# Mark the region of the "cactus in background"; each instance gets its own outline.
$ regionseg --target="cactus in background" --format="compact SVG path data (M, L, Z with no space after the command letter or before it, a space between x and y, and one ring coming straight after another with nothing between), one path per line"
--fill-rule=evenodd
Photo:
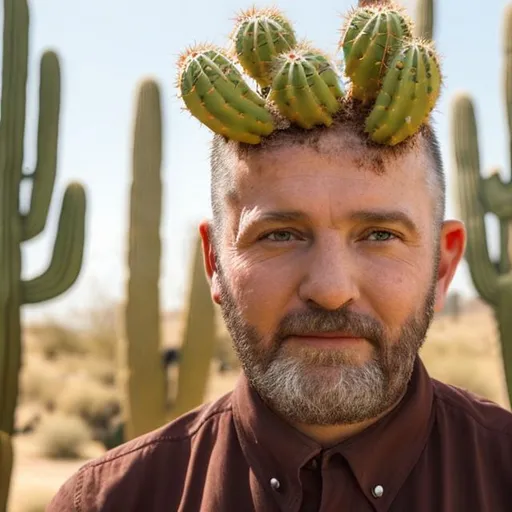
M477 127L473 102L467 94L459 93L454 99L453 107L452 130L457 177L460 212L468 231L468 241L465 257L468 263L472 281L481 298L492 307L499 327L503 362L509 397L512 404L512 316L510 312L512 308L512 281L511 262L512 252L509 242L510 222L512 218L512 182L504 183L497 173L483 179L480 170L480 160ZM504 81L510 144L512 152L512 6L508 6L505 12L504 46L505 60ZM486 227L484 215L491 212L498 218L500 227L500 243L501 249L499 261L492 261L488 252Z
M165 423L166 376L160 361L160 300L159 289L161 250L160 229L162 206L162 187L161 172L162 150L162 123L160 93L157 84L149 80L142 83L138 91L137 108L135 120L132 159L133 169L130 202L130 216L128 260L127 300L124 315L124 337L126 342L121 344L121 372L120 377L126 392L125 412L127 420L125 430L129 439L154 429Z
M196 261L193 268L193 278L186 331L180 350L179 382L175 404L166 403L167 375L162 359L160 300L159 290L161 251L160 229L162 210L162 182L161 175L162 153L162 120L160 92L157 82L146 80L141 85L138 92L138 102L135 122L133 152L133 171L130 204L130 226L128 256L129 277L127 283L127 299L124 315L124 331L120 344L120 381L126 398L124 410L125 424L120 426L122 433L116 432L117 439L128 440L160 427L168 421L202 403L209 374L209 367L213 352L214 336L214 310L204 270Z
M426 40L434 40L434 0L416 0L416 11L414 32L414 36L418 38L422 38Z
M178 391L176 399L170 411L169 419L173 419L199 405L203 402L209 377L211 361L214 355L216 334L215 315L215 306L211 298L211 291L205 272L201 242L201 238L196 234L190 271L185 327L180 350L179 365Z
M67 291L76 281L82 265L85 225L85 192L81 185L74 183L69 185L65 192L52 257L47 269L41 276L28 280L22 280L21 243L39 235L44 229L52 197L56 173L58 133L60 105L60 70L57 55L49 50L41 57L40 70L38 140L37 166L31 174L23 171L23 151L25 128L26 91L28 70L29 14L26 0L4 0L2 87L0 133L0 382L0 510L6 510L12 463L12 448L10 438L14 430L14 419L18 390L18 375L21 364L21 338L20 309L23 304L32 304L51 299ZM25 179L31 183L31 197L28 212L22 212L20 201L20 186Z

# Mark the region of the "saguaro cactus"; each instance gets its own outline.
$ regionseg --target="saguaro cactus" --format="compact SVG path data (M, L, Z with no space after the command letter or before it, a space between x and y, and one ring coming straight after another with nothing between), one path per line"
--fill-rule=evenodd
M162 161L162 118L159 86L154 80L145 80L139 87L133 146L133 169L130 208L130 229L129 233L127 299L124 315L124 334L121 338L121 362L120 377L125 394L125 427L123 439L129 440L161 426L167 421L199 405L203 399L214 344L213 305L210 296L204 270L196 261L192 270L193 274L187 324L180 352L179 382L176 402L168 406L166 398L167 378L161 355L162 349L160 327L160 283L162 191L161 167Z
M465 257L468 263L472 281L481 298L493 308L499 329L504 367L509 396L512 403L512 281L511 262L512 252L509 242L510 222L512 218L512 182L504 183L497 172L486 178L482 177L480 170L480 158L475 110L470 96L460 92L454 99L453 108L452 129L457 177L457 184L460 212L468 231L468 242ZM510 145L512 152L512 4L505 11L504 47L505 59L504 82ZM499 219L501 254L498 261L492 261L488 252L486 227L484 217L486 213L492 213Z
M85 192L81 185L73 183L67 187L62 204L58 229L51 260L46 271L31 280L22 280L21 243L37 236L44 230L53 191L56 172L60 100L60 70L57 55L49 50L43 54L40 66L40 81L37 166L31 174L23 171L23 151L25 128L26 91L28 59L29 12L26 0L4 0L2 87L0 131L0 424L0 510L6 509L12 462L11 436L14 430L14 419L18 390L18 377L21 361L21 341L20 308L23 304L33 304L53 298L65 292L76 281L81 268L84 243L85 213ZM20 185L25 180L31 181L32 189L29 210L23 213L20 203Z
M416 6L414 35L431 41L434 37L434 0L416 0Z

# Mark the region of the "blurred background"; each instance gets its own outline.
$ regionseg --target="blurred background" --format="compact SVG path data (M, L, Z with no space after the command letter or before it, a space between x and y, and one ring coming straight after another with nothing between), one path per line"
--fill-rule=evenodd
M30 8L29 50L24 168L33 169L36 161L40 58L45 49L55 50L60 60L62 85L57 175L46 228L43 233L22 245L22 277L29 280L44 271L51 258L64 189L71 180L84 185L87 201L83 263L78 279L65 293L42 303L22 306L23 353L13 439L14 457L9 512L40 512L59 486L82 464L148 427L139 426L127 434L123 394L133 383L120 384L122 379L129 380L120 368L131 357L129 348L120 349L120 326L127 289L128 240L134 123L141 82L151 78L160 90L163 155L161 171L162 189L160 296L161 332L149 333L158 352L151 364L162 364L167 393L163 399L175 413L198 401L213 399L232 388L239 373L228 336L213 306L207 304L208 292L195 254L198 221L210 215L209 145L212 133L183 110L176 90L176 64L180 53L193 43L205 41L225 46L236 13L253 5L236 0L183 2L178 5L160 0L31 1ZM448 217L460 217L451 123L455 95L463 90L472 97L477 118L482 176L489 176L489 169L499 167L503 180L510 179L510 143L504 85L504 14L509 2L502 0L469 0L462 2L436 0L434 38L446 80L433 119L440 140L448 181ZM434 376L509 407L498 322L489 304L478 295L465 260L456 275L445 311L437 315L422 355ZM336 53L344 14L358 3L354 0L303 2L281 0L271 4L285 11L298 33L328 52ZM500 256L500 225L496 217L486 214L487 244L492 259ZM203 376L192 383L179 368L206 368ZM417 0L399 1L415 17ZM196 386L194 400L177 396ZM202 330L197 330L197 319L207 317Z

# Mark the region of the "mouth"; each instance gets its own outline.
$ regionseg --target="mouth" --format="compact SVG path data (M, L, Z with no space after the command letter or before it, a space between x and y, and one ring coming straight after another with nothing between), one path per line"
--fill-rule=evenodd
M350 344L361 344L368 340L364 338L347 332L311 332L307 333L303 333L289 336L288 340L293 343L298 343L327 348L330 347L336 348Z

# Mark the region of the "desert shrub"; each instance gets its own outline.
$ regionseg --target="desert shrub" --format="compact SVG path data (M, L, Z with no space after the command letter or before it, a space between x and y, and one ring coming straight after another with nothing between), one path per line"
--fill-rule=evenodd
M36 402L45 407L49 406L53 401L62 387L63 372L61 366L37 356L27 357L25 362L22 367L20 378L20 390L19 399L20 403L31 403Z
M119 306L115 302L104 299L98 299L95 306L81 312L80 317L81 330L83 341L87 354L96 359L113 362L117 361L118 339L118 314Z
M118 415L120 410L119 397L115 388L110 389L91 379L84 376L69 379L57 398L57 409L65 414L78 416L87 424L93 433L93 437L101 436L103 431L108 428L113 418Z
M31 338L37 341L30 345L31 352L39 353L49 360L54 360L68 354L84 354L86 351L83 339L77 329L65 325L60 321L50 319L45 322L30 326L29 330Z
M67 375L84 378L91 379L97 383L105 387L114 387L117 375L117 367L115 362L97 358L90 354L83 356L71 356L61 359L60 363L65 370Z
M41 454L46 457L54 459L75 459L81 457L85 448L92 440L91 432L84 420L76 416L71 416L60 413L55 413L44 417L37 431L37 438Z

